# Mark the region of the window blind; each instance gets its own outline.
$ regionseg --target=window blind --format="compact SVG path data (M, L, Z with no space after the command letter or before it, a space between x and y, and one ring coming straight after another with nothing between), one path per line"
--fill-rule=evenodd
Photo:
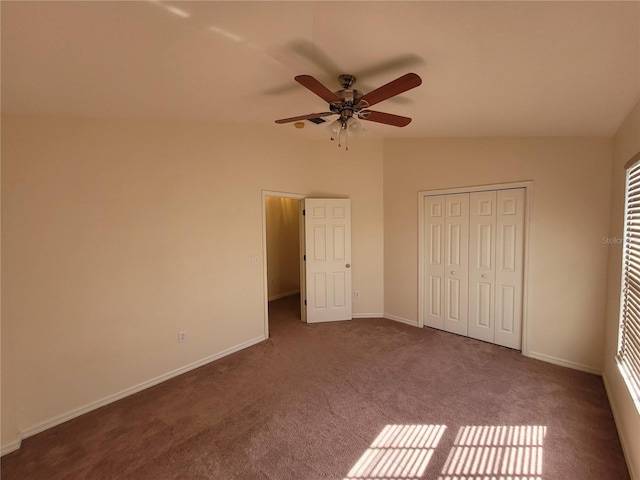
M637 155L626 171L625 220L623 250L623 279L621 305L621 314L619 330L617 361L636 404L640 406L640 160Z

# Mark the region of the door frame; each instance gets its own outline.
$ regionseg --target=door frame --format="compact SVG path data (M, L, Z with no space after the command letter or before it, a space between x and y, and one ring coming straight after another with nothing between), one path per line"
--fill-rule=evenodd
M267 250L266 215L266 197L299 199L299 229L300 283L301 313L301 320L306 323L306 310L303 299L306 291L306 277L305 264L303 260L305 244L304 219L303 214L304 204L304 200L308 195L286 192L262 190L261 202L262 204L262 233L263 283L264 311L264 331L265 339L269 339L268 294Z
M525 195L523 265L522 329L522 346L521 350L523 355L529 356L528 339L529 334L528 321L528 312L529 308L528 295L529 251L530 221L533 202L533 181L527 180L513 182L459 187L444 189L423 190L418 192L418 294L418 328L424 328L423 310L425 301L424 296L424 275L425 271L424 264L425 255L424 248L424 198L428 196L462 193L470 193L491 190L504 190L518 188L525 188Z

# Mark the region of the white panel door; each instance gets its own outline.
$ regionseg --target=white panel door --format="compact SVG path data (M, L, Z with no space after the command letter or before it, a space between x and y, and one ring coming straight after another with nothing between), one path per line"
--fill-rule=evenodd
M512 189L497 191L496 244L496 283L495 306L495 339L494 343L511 348L520 349L521 345L524 249L524 219L525 189Z
M347 320L352 318L351 285L351 248L350 199L304 199L305 215L306 295L307 323Z
M445 249L445 265L444 310L445 314L444 323L444 330L462 335L468 335L468 279L469 201L469 193L445 195L445 233L444 237Z
M516 349L521 349L524 251L525 188L427 196L423 197L422 264L422 317L424 325Z
M445 265L444 237L445 227L445 195L429 196L424 198L423 247L425 265L423 287L423 317L425 325L433 328L444 329L444 321L445 309L444 305Z
M487 191L485 192L475 192L470 194L469 247L469 337L489 342L494 342L495 314L495 284L496 224L496 191Z

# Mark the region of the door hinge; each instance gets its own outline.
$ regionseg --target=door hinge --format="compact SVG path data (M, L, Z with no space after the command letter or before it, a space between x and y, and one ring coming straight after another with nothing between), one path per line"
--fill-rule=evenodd
M303 261L306 261L306 255L307 254L303 255Z
M304 217L306 215L306 211L304 208L302 213Z
M304 303L305 307L307 305L307 301L305 298Z

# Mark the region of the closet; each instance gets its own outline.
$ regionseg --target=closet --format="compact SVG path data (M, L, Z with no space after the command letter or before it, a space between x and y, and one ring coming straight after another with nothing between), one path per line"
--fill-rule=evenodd
M523 278L525 188L506 189L424 196L423 246L423 288L422 317L425 325L431 327L516 349L521 349Z

